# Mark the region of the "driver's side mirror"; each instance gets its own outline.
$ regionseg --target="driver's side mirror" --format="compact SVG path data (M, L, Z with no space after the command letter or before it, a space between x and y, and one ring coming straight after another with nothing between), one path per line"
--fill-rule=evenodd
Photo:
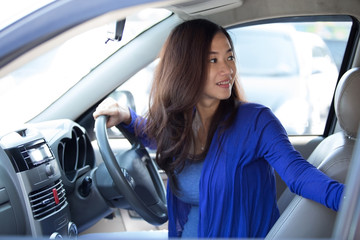
M121 90L119 91L115 91L108 96L119 102L122 106L126 106L125 105L129 107L134 111L136 112L135 100L131 92L126 90ZM109 139L110 138L115 138L122 137L122 133L115 127L112 127L107 130Z
M108 96L112 98L115 100L120 103L122 104L120 105L125 105L129 107L134 111L136 112L136 108L134 98L131 92L126 90L122 90L120 91L116 91L109 95L111 96Z

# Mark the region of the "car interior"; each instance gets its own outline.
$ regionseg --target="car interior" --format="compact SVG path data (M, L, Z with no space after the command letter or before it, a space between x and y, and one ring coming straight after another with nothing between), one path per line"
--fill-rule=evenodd
M360 2L356 0L322 0L306 1L268 0L156 0L140 1L93 0L89 1L48 1L35 11L29 12L5 26L0 25L0 108L3 112L0 126L0 240L10 237L56 239L115 239L138 238L167 239L166 173L154 163L155 151L147 148L133 135L120 127L106 128L106 117L100 117L95 121L92 115L99 103L109 97L141 114L145 114L149 106L149 93L153 74L159 60L158 55L167 37L175 26L189 19L204 18L223 26L230 34L234 43L239 78L248 100L268 106L283 124L294 147L308 161L333 179L356 187L359 177L348 177L358 161L353 153L357 150L360 120L360 47ZM276 174L277 196L280 217L265 239L305 239L332 238L355 239L360 236L358 211L360 202L352 190L345 193L344 202L350 210L336 212L320 204L292 193Z

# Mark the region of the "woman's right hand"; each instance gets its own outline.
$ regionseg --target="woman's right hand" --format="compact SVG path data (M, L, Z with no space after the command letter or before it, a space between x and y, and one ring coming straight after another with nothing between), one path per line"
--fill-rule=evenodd
M123 107L118 104L115 100L111 98L107 98L102 102L100 103L93 114L94 119L101 115L106 115L109 117L106 125L108 129L109 128L115 126L121 123L130 124L131 122L131 116L128 107Z

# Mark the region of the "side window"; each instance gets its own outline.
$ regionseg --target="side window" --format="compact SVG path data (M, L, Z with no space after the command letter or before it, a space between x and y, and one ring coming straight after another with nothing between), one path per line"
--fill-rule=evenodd
M144 115L147 111L149 106L149 99L152 81L154 72L157 65L160 59L156 59L156 60L152 62L144 68L138 72L113 92L110 96L119 101L124 102L120 97L124 97L125 93L130 92L134 99L134 106L130 106L140 115Z
M244 88L248 101L262 104L269 107L283 124L289 135L319 135L323 134L336 83L351 27L351 20L338 22L299 22L273 23L232 28L228 29L234 43L239 79ZM148 108L149 95L154 71L158 61L157 59L131 78L112 94L129 91L134 97L137 114L144 114Z
M324 130L339 73L338 73L342 60L351 26L351 22L316 22L272 23L228 29L233 40L237 61L238 73L248 101L262 104L268 106L280 120L286 129L289 135L321 135Z
M138 72L109 95L112 98L116 100L122 104L126 104L133 109L136 113L140 115L144 115L147 111L149 106L149 99L152 81L154 72L159 60L157 59ZM111 138L118 138L123 136L116 127L111 127L113 128L108 129L108 136ZM151 152L153 150L147 149Z

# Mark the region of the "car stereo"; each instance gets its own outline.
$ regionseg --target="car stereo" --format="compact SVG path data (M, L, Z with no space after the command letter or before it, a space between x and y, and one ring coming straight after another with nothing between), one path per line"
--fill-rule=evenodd
M37 139L11 148L5 149L5 151L9 157L16 172L20 172L24 171L29 170L39 165L50 161L54 159L54 156L51 151L44 139Z

